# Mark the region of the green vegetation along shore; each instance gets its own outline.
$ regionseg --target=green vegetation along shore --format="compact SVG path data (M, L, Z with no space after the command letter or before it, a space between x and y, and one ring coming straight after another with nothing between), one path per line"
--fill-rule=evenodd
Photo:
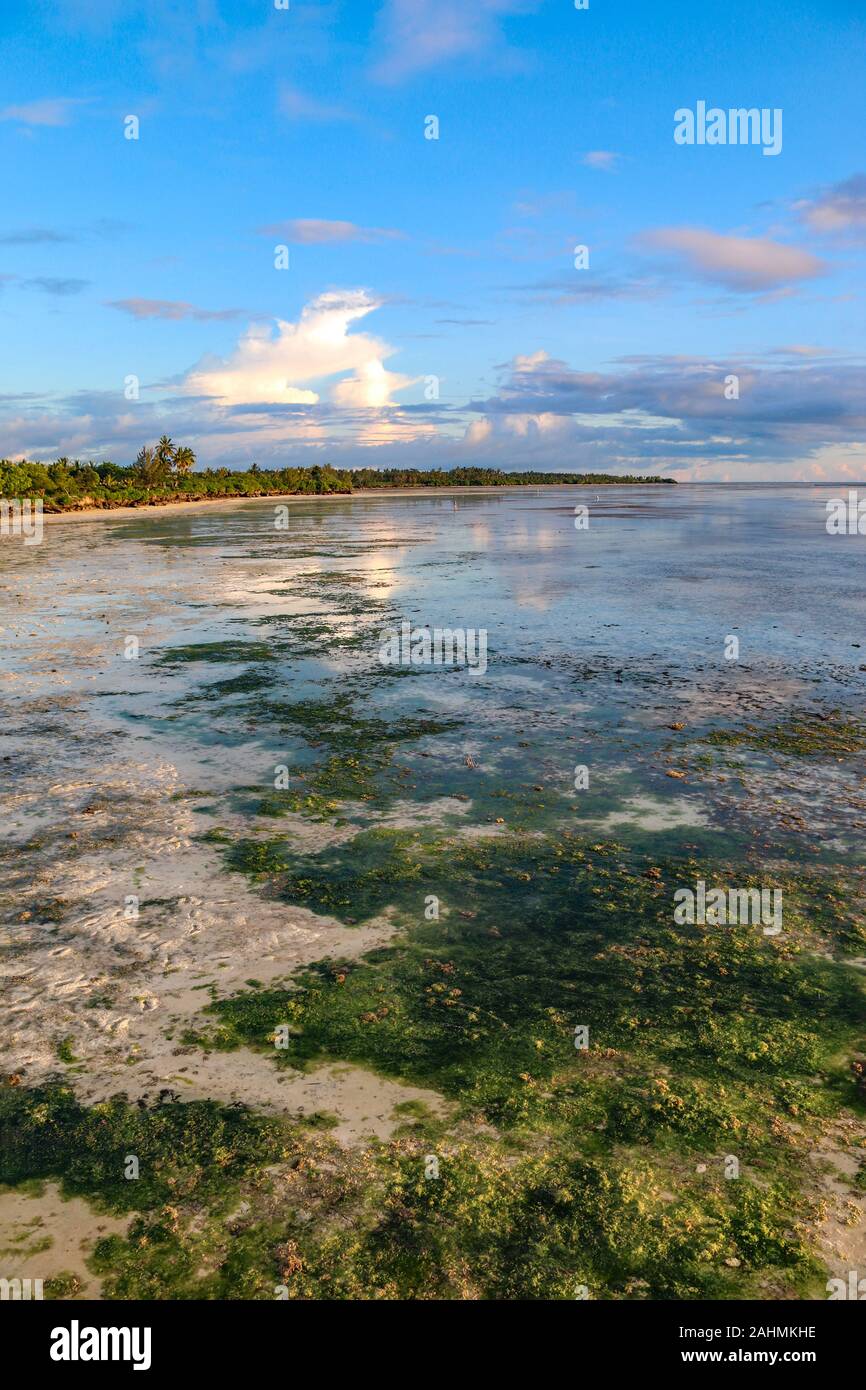
M62 458L50 464L0 459L0 498L42 498L46 512L156 505L237 497L256 497L293 494L307 495L348 494L359 491L395 488L444 488L478 486L534 486L548 484L583 484L594 485L674 482L657 476L611 475L598 473L511 471L480 467L426 470L406 469L339 469L326 465L263 470L253 463L247 470L207 469L193 474L195 455L188 446L176 446L165 435L154 448L142 448L134 464L125 466L109 462L92 463Z

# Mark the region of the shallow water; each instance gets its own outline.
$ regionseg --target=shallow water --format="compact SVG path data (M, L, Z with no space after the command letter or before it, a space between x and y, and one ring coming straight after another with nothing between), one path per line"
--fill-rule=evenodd
M825 502L838 488L681 486L574 488L290 501L288 529L281 507L268 500L50 524L39 547L6 542L0 548L4 853L4 918L30 938L40 922L73 921L94 904L112 922L140 881L168 880L167 901L189 880L206 915L209 875L225 887L225 870L203 832L262 838L286 826L273 813L290 811L290 844L299 855L336 845L369 826L431 826L461 833L569 829L645 852L683 856L697 850L730 860L845 861L863 845L862 758L812 760L805 766L739 745L709 757L706 736L754 722L861 712L866 679L866 598L861 580L866 537L827 535ZM417 627L484 630L488 668L381 665L380 637L406 621ZM279 767L301 802L268 804ZM589 506L589 526L575 528L575 505ZM724 656L730 637L739 638L739 659Z
M24 794L4 824L13 841L52 811L52 772L85 782L117 759L150 769L170 767L179 785L225 796L237 787L272 783L275 765L311 761L308 730L280 719L280 706L349 694L355 717L392 722L402 718L460 721L434 742L413 799L470 795L484 821L489 780L545 785L576 801L575 813L625 831L707 823L711 810L664 774L663 761L688 738L744 718L792 709L861 709L866 676L866 597L861 579L866 537L827 535L824 502L839 489L682 486L547 490L291 502L288 530L277 529L275 504L265 501L48 526L38 548L5 541L0 552L4 789ZM486 631L488 669L380 666L380 635L405 621L417 626ZM425 741L414 738L400 750L417 775ZM575 765L586 765L590 787L574 795ZM588 529L575 529L574 504L589 505ZM739 660L724 657L728 636L739 638ZM138 657L125 660L128 638L138 642ZM686 725L673 739L667 724Z
M594 1135L608 1174L651 1153L658 1206L647 1229L664 1231L671 1187L736 1232L736 1193L705 1190L693 1153L735 1153L786 1175L771 1208L775 1232L794 1226L810 1143L803 1113L836 1113L852 1031L863 1020L861 964L829 965L836 950L862 956L866 622L862 578L866 537L827 535L825 503L842 489L680 485L291 500L287 530L273 500L50 523L40 545L0 547L0 755L3 837L0 853L0 1071L24 1090L62 1077L86 1104L108 1097L210 1099L295 1118L314 1109L335 1116L334 1138L348 1157L395 1134L413 1105L495 1167L499 1126L536 1151L539 1137L566 1161ZM785 933L770 939L750 927L717 937L672 930L672 893L700 875L735 884L786 885ZM657 1296L692 1297L731 1278L761 1297L778 1286L707 1268L698 1244L687 1270L626 1251L621 1272L596 1273L603 1296L629 1297L635 1269ZM487 666L382 665L382 637L407 622L414 628L474 629L486 634ZM269 1034L301 998L293 1053L276 1058ZM687 1093L669 1113L645 1097L672 1074ZM866 1132L852 1117L840 1119L852 1173ZM574 1020L591 1022L594 1051L575 1053ZM779 1260L774 1237L754 1260L755 1275ZM555 1267L538 1287L572 1298ZM833 1240L815 1234L832 1269L841 1257ZM498 1289L526 1292L510 1265ZM781 1130L773 1112L788 1105L798 1121ZM575 528L575 505L589 506L589 527ZM443 918L426 915L432 892Z
M82 775L117 756L173 766L181 785L220 793L272 779L275 764L309 757L308 739L256 709L257 704L332 699L345 679L355 713L367 717L460 719L459 729L439 739L420 796L472 793L488 774L552 784L567 796L578 761L593 770L581 807L608 816L638 792L681 803L684 791L638 761L658 758L674 740L665 726L682 720L687 738L729 721L790 709L860 709L866 684L866 597L862 581L866 537L827 535L824 503L840 489L684 486L567 489L291 502L288 530L275 527L275 504L265 501L46 526L43 545L29 548L7 541L0 547L2 698L6 784L29 792L59 757ZM405 620L419 626L485 630L488 671L415 667L404 680L378 663L380 634ZM62 739L64 752L28 759L23 734ZM574 503L589 505L589 528L574 529ZM466 755L482 764L480 779L461 770ZM739 659L725 659L727 637L739 639ZM137 659L123 659L128 637L139 642ZM702 819L695 806L678 811L687 822Z

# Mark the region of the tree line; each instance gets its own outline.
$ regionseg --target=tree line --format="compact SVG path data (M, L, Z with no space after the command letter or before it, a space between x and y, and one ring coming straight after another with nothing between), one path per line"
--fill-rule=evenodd
M143 446L132 465L74 460L63 457L50 464L0 459L0 498L42 498L46 512L227 497L255 497L284 494L319 495L392 488L487 486L527 486L547 484L612 484L672 482L657 476L611 475L600 473L516 471L474 466L427 470L395 468L340 469L327 465L262 469L255 462L242 471L224 468L195 470L196 453L187 445L176 445L164 434L154 446Z

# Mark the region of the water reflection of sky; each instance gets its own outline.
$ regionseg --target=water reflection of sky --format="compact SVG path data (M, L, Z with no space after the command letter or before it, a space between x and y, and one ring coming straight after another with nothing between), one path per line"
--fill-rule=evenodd
M684 720L695 739L731 720L775 715L809 705L862 707L866 659L863 586L859 582L866 538L827 535L825 503L836 489L681 486L290 500L288 530L276 529L273 500L48 525L42 546L0 548L3 617L0 621L0 695L13 731L16 699L48 699L68 691L96 740L116 739L135 756L168 758L190 784L226 788L270 779L275 762L313 756L301 732L257 715L259 702L331 700L345 684L357 715L376 719L432 717L463 721L434 745L402 744L399 758L419 770L416 796L453 794L467 752L484 768L465 785L478 810L480 788L537 781L566 792L578 757L607 772L578 809L613 829L635 797L655 797L654 824L701 822L698 788L666 777L672 720ZM434 627L487 629L488 672L425 670L388 680L377 660L379 633L402 619ZM209 689L256 665L261 647L270 656L262 689L214 699ZM236 657L163 665L159 658L173 646L236 643ZM724 660L724 638L733 632L741 639L740 661ZM142 660L122 659L127 634L140 637ZM589 528L574 528L575 503L589 505Z
M244 616L280 608L280 586L298 575L348 571L373 600L387 600L411 620L439 626L485 627L495 651L619 655L624 661L666 654L676 665L717 653L727 632L739 634L742 661L769 656L793 663L835 661L857 665L855 644L865 633L862 567L866 558L866 537L827 535L824 504L839 488L680 487L595 489L289 501L289 529L274 529L274 503L261 501L192 512L143 514L140 519L78 521L47 527L42 546L26 548L5 542L0 549L0 572L7 590L22 582L31 588L29 616L37 620L44 602L55 623L86 624L99 606L134 619L138 596L148 596L186 627L191 616L185 604L224 605ZM589 506L589 528L576 531L572 507L577 500ZM203 611L197 621L214 631Z

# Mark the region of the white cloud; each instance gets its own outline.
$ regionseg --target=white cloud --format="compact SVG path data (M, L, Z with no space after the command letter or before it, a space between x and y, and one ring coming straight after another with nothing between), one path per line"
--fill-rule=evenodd
M395 402L395 395L413 383L385 366L395 349L358 328L358 322L381 303L364 289L319 295L294 321L248 330L227 360L203 360L177 384L142 382L142 399L131 412L120 390L81 392L63 399L27 393L0 398L5 451L12 457L52 458L60 454L131 461L142 444L166 433L192 444L203 465L239 467L256 459L263 467L329 461L341 466L445 467L468 463L505 467L666 473L685 478L862 478L866 363L798 344L752 358L632 355L605 369L580 370L532 345L499 368L503 375L497 393L487 399L431 405ZM739 399L731 403L724 390L731 372L739 379Z
M348 331L353 323L380 307L381 302L362 290L325 292L304 308L297 323L278 320L276 337L267 325L251 325L228 361L205 361L187 375L183 387L187 393L215 397L221 405L276 404L315 404L323 397L311 384L320 385L332 376L348 374L331 389L331 400L342 406L381 408L392 404L392 395L410 384L412 379L386 370L383 361L397 350L368 333Z

